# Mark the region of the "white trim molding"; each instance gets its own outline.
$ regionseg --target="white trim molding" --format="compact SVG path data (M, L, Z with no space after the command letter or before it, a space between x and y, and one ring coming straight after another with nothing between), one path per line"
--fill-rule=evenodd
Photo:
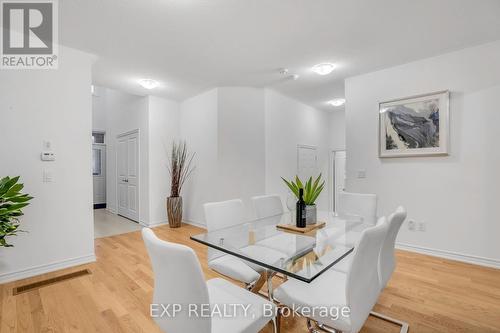
M500 269L500 260L496 259L470 255L452 251L442 250L424 247L407 244L398 242L395 248L399 249L428 255L442 258L452 260L473 264L493 268Z
M107 211L113 214L117 215L117 212L115 208L116 207L108 206L106 208Z
M188 224L204 229L206 229L206 225L198 222L188 220L184 219L183 218L182 222Z
M152 222L150 223L146 223L145 221L141 221L139 224L145 227L154 227L162 225L164 225L168 224L168 220L164 219L166 220L161 220Z
M79 257L67 259L61 261L32 267L18 271L13 272L9 272L0 274L0 284L23 279L59 270L88 263L95 262L96 258L94 253Z

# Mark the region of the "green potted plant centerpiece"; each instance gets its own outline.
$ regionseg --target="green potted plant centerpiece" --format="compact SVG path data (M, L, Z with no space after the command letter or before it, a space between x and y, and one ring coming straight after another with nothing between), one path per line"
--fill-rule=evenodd
M23 184L18 183L20 176L15 177L5 177L0 180L0 247L12 247L13 245L9 244L6 238L10 236L14 236L22 230L18 230L19 224L19 217L23 215L22 208L26 207L29 203L28 201L34 198L26 194L20 193L24 186Z
M171 192L166 201L168 221L170 228L177 228L181 226L182 218L182 197L180 196L183 185L194 170L192 163L195 153L189 153L185 142L173 142L172 147L169 166L168 168L171 178Z
M313 224L317 222L317 210L315 202L318 197L322 191L324 187L325 182L321 178L321 172L318 177L313 181L313 178L311 176L304 184L297 175L294 180L289 181L282 177L281 177L291 191L298 199L299 197L299 189L303 189L303 199L306 205L306 224Z

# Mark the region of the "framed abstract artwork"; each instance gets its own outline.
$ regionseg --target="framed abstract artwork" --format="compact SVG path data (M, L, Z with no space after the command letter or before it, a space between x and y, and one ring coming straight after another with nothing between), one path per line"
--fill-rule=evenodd
M379 103L379 157L396 157L442 155L447 155L449 146L449 91L438 92Z

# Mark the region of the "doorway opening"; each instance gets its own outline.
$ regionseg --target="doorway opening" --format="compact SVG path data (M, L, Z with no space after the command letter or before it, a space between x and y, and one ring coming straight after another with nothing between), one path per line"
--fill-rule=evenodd
M94 209L106 208L106 155L105 132L92 132L92 164L93 186L93 203Z
M329 205L330 211L336 211L337 209L338 197L339 193L345 190L346 182L346 150L335 150L330 152L330 166L329 170L330 175L329 188Z

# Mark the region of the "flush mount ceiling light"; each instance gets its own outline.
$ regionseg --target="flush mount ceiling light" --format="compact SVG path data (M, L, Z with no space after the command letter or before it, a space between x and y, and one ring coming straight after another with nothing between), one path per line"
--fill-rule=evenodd
M142 79L138 81L141 86L146 89L148 89L150 90L155 88L159 86L159 82L151 79Z
M337 107L344 105L346 101L344 98L338 98L331 100L326 103L332 106Z
M327 75L331 73L335 68L336 67L334 64L330 63L320 63L322 64L318 64L312 67L312 71L319 75Z

